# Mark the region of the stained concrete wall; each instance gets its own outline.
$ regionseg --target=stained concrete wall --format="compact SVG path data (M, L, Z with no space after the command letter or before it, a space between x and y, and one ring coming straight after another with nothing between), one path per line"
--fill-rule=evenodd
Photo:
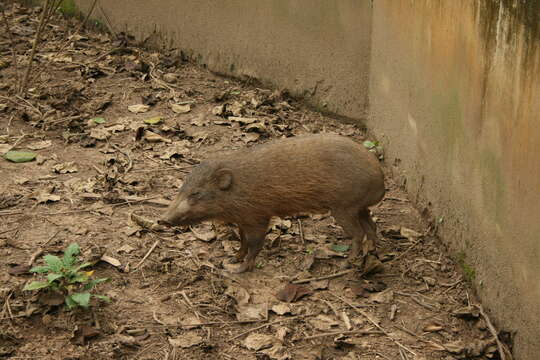
M104 2L96 13L105 23L104 12L116 31L127 30L139 39L150 37L157 43L183 49L213 70L236 76L251 76L304 96L322 109L356 119L367 119L367 124L383 142L388 163L406 180L408 189L419 206L438 220L441 236L463 260L481 296L499 327L517 331L515 349L518 360L537 360L540 353L540 181L540 51L540 0L268 0L262 1L230 0L221 2L208 0L118 0ZM84 10L94 0L75 0Z
M399 168L395 169L406 177L408 190L416 199L418 204L441 220L440 227L442 238L458 253L462 253L470 275L474 271L476 284L485 305L494 311L499 326L517 331L516 352L518 359L540 359L540 158L540 2L471 0L436 1L430 0L375 0L373 14L370 86L370 126L382 137L391 162L399 158Z
M280 88L285 88L297 95L301 95L323 110L357 118L364 117L367 99L371 18L371 0L341 0L337 1L319 0L287 0L257 1L235 0L220 1L204 0L116 0L99 2L101 9L97 8L94 14L106 23L105 13L116 32L127 30L140 40L151 37L151 41L181 49L214 71L240 77L253 77ZM94 2L89 0L75 0L84 11Z

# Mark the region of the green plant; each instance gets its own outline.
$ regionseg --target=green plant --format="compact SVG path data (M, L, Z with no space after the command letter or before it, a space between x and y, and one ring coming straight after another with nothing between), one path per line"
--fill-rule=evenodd
M33 281L25 286L23 290L37 290L46 289L62 295L69 310L79 306L85 308L89 308L91 296L110 303L109 297L101 295L93 294L89 292L98 284L107 281L107 278L91 279L94 271L83 271L83 269L89 267L91 264L87 262L81 263L76 259L81 249L77 243L72 243L65 250L62 258L49 254L44 256L45 266L41 266L33 267L29 272L41 274L47 274L47 281Z
M458 252L456 259L463 272L464 277L467 281L471 283L475 280L476 274L475 270L471 265L467 264L466 260L466 256L464 252L460 252L459 254Z

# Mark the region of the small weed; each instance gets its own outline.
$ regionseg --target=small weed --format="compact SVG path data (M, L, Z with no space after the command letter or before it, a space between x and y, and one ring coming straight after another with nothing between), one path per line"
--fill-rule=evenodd
M383 153L384 149L383 148L378 141L373 141L367 140L363 142L363 146L367 148L370 152L372 152L376 154L381 161L384 157Z
M63 0L58 10L63 14L69 16L73 16L77 15L79 11L74 1L72 0Z
M73 243L68 246L63 255L63 258L49 254L44 256L45 266L38 266L31 269L30 272L41 274L47 274L47 281L33 281L25 286L23 290L35 290L46 289L63 295L67 308L72 309L79 306L85 308L89 308L90 298L93 297L107 302L111 302L108 297L101 295L93 294L89 292L98 284L107 281L107 278L91 279L93 271L83 271L82 269L89 267L91 264L87 262L81 263L76 260L80 250L78 243Z
M476 274L474 268L466 263L465 258L465 253L461 252L457 254L457 262L460 266L463 272L465 279L469 282L473 282L475 278Z
M264 267L264 264L262 263L257 263L256 266L257 269L260 269Z

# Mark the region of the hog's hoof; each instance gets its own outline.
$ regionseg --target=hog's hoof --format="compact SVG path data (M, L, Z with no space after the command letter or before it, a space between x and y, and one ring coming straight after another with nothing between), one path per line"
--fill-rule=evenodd
M239 265L239 266L233 268L232 267L230 271L233 273L238 274L251 271L252 269L252 267L247 263L244 262Z
M363 264L363 275L379 273L383 271L384 267L382 263L375 254L369 254L365 256Z

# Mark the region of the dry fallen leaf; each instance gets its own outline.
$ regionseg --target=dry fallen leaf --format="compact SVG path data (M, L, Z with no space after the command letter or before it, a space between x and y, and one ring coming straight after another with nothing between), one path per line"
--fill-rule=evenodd
M105 129L103 128L92 128L90 132L90 137L99 140L104 140L108 139L111 135L111 133Z
M300 285L294 284L287 284L284 288L277 293L276 296L279 300L286 302L294 302L300 299L302 297L313 293L307 288Z
M153 132L149 131L144 131L144 139L149 142L162 142L171 143L172 141Z
M281 344L277 344L269 348L259 351L269 357L270 359L277 360L286 360L291 358L289 353L287 352L287 348Z
M179 104L170 104L170 107L172 111L178 114L183 114L187 113L191 111L191 106L188 104L181 105Z
M430 325L426 325L423 329L423 331L428 332L437 332L443 329L443 326L441 326L437 324L428 324Z
M248 304L250 297L250 295L248 291L242 287L231 285L226 289L225 294L227 295L234 299L238 305L243 305Z
M53 172L63 174L70 173L74 173L78 171L78 168L74 161L70 161L70 162L61 163L57 164L52 167Z
M191 231L197 239L207 242L214 240L216 237L216 233L213 228L213 225L210 223L203 223L198 225L190 227Z
M391 290L389 289L382 292L374 294L371 295L370 300L377 303L389 303L393 300L394 294L395 293Z
M260 320L264 320L267 316L267 311L266 304L245 304L241 305L237 305L236 308L237 313L236 314L237 320L241 321Z
M115 267L119 267L121 266L121 262L118 260L114 258L107 255L103 255L101 258L102 261L106 262Z
M279 315L284 315L288 313L291 313L291 309L289 305L283 303L279 303L274 305L273 305L271 309L273 312Z
M326 315L321 314L316 317L309 319L308 321L315 329L323 331L327 331L334 327L335 327L339 326L340 322Z
M44 149L51 146L52 145L52 141L50 140L46 140L42 141L39 141L33 142L27 145L28 148L32 150L39 150Z
M81 327L77 327L71 339L71 342L76 345L85 345L86 341L91 338L95 337L101 334L99 330L87 325L82 325Z
M150 108L150 106L143 104L134 104L136 105L132 105L128 106L128 110L133 113L142 113L147 112Z
M258 351L272 346L276 340L275 338L269 335L264 334L252 333L244 341L244 346L251 350Z
M169 343L174 347L187 348L197 345L203 342L203 338L195 332L188 332L176 337L168 339Z

